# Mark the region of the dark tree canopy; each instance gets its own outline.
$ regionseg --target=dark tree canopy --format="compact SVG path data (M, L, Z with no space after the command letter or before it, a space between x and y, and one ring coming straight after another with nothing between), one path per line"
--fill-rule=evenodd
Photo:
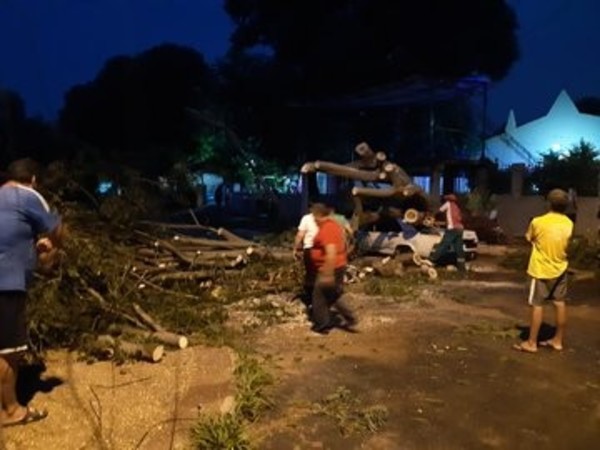
M581 113L593 115L600 116L600 97L587 96L579 99L575 102L578 108Z
M64 107L60 115L60 128L82 141L102 151L103 157L109 161L126 164L150 174L155 174L165 170L182 156L192 144L192 125L188 119L186 108L192 104L197 106L206 104L214 93L214 75L202 56L193 49L171 44L165 44L146 51L135 57L118 56L110 59L92 82L74 87L67 93Z
M586 195L593 196L597 195L598 183L598 178L600 175L600 160L597 159L600 153L593 145L582 140L580 143L571 147L566 155L561 155L551 151L543 155L543 159L540 165L536 167L531 176L531 180L539 188L542 193L546 193L552 189L559 188L566 190L573 187L579 195Z
M0 91L0 168L5 166L12 161L24 157L31 157L41 162L48 162L60 157L70 155L71 146L61 138L54 128L39 118L27 117L25 104L21 96L13 91Z
M275 61L287 70L285 75L296 79L307 93L345 91L420 76L433 79L457 77L475 73L484 74L495 80L505 77L518 56L516 15L504 0L411 0L407 1L389 0L226 0L225 5L227 11L237 25L232 41L234 50L250 50L260 46L272 49Z

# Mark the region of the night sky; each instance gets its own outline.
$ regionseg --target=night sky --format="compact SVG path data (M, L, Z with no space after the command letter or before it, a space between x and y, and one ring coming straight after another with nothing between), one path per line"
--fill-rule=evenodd
M92 80L108 58L120 54L135 54L165 42L174 42L193 47L202 52L208 61L212 62L226 51L232 24L222 8L222 0L0 0L0 50L3 60L0 76L0 87L16 90L25 98L29 115L42 115L50 120L55 117L65 92L74 85ZM584 95L600 96L600 28L597 21L600 16L600 0L508 0L517 9L520 25L521 60L514 65L509 76L490 90L488 110L492 124L503 123L510 108L514 108L519 123L535 118L545 113L561 89L565 88L574 99Z
M496 86L492 87L489 99L489 115L492 120L504 123L510 109L514 108L518 124L534 119L546 113L562 89L566 89L574 101L581 96L600 96L600 29L598 25L600 14L600 0L509 0L509 4L516 8L520 25L519 38L521 49L521 58L513 67L508 77Z

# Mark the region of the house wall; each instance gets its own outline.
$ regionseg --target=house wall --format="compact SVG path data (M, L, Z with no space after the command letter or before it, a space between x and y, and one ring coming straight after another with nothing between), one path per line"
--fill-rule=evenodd
M498 221L500 226L508 236L523 236L525 233L530 220L535 216L543 214L547 211L544 198L540 196L527 196L515 197L511 195L498 195L498 201L497 205L498 213ZM600 205L600 197L583 197L579 196L577 200L578 209L575 226L575 233L593 238L597 237L597 233L600 226L600 220L596 218L597 211Z

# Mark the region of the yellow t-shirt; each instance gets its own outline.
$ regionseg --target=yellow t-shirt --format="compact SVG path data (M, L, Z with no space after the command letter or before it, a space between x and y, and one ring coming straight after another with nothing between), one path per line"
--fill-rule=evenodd
M568 268L567 253L567 246L573 230L573 223L566 215L554 212L548 212L547 214L540 216L534 218L529 225L526 235L527 240L532 243L532 250L527 271L530 276L540 279L551 279L559 276Z

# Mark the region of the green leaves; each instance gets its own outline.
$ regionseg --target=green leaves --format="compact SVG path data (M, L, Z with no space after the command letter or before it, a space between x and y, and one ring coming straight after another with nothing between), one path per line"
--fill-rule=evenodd
M598 183L598 177L600 173L600 161L598 157L600 153L592 144L581 140L579 144L572 146L565 156L551 151L543 155L542 161L534 170L531 176L531 181L538 187L541 192L545 193L554 188L561 188L565 190L572 188L576 190L578 195L586 195L593 196L597 195Z

